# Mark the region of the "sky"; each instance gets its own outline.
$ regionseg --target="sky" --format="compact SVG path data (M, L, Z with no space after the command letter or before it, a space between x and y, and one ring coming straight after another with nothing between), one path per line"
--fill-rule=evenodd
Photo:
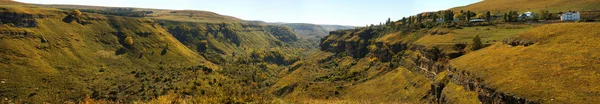
M481 1L482 0L14 0L19 2L42 4L65 4L86 5L99 6L122 7L152 8L161 9L188 10L201 10L214 12L219 14L231 16L246 20L257 20L269 22L304 23L321 24L363 26L370 24L378 24L385 21L389 18L393 20L397 20L401 18L423 12L443 10L458 6L463 6Z

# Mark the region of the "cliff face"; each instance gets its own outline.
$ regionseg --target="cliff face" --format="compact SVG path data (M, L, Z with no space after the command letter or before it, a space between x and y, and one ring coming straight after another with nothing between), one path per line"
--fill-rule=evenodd
M12 13L8 12L4 12L0 17L0 24L6 24L13 25L19 27L23 27L30 28L37 27L37 21L33 18L39 18L44 16L36 15L26 14Z
M157 20L163 27L167 28L170 33L184 44L193 50L195 50L203 54L208 52L217 54L211 54L210 56L218 55L211 61L219 62L223 62L226 57L231 57L237 54L241 55L247 53L247 49L266 49L286 46L290 46L299 40L298 36L288 27L269 25L262 23L239 22L235 23L211 23L189 22L182 22L167 20ZM209 56L207 53L205 56Z

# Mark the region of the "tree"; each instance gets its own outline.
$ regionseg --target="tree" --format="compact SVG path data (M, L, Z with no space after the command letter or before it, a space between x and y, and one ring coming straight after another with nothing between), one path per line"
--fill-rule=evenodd
M468 21L472 19L470 18L474 16L477 15L471 12L472 11L467 11L465 14L467 22Z
M454 20L454 15L455 15L453 11L449 10L447 11L445 11L444 17L445 21L450 22Z
M539 17L540 20L546 20L551 18L552 17L552 13L551 15L548 10L541 10Z
M488 11L485 13L485 17L486 21L491 21L492 16L491 15L490 11Z
M510 22L509 19L509 17L507 13L504 13L503 17L503 21L506 22Z
M518 13L515 11L510 11L504 15L506 15L505 23L506 22L516 22L518 19Z
M436 13L435 13L431 15L432 20L435 22L436 22L439 17Z
M471 45L471 50L473 51L481 49L483 46L482 42L481 41L481 37L480 39L479 35L476 35L473 39Z
M510 10L507 16L508 23L509 22L513 22L514 21L513 18L513 12L511 11Z
M422 15L420 14L418 15L417 16L417 23L421 23L422 21Z
M82 14L82 12L78 10L73 10L71 13L72 16L76 17L80 17Z
M386 25L390 25L391 23L391 18L388 18L386 22Z
M516 12L518 11L511 11L510 16L511 23L512 22L517 22L519 19L519 13Z

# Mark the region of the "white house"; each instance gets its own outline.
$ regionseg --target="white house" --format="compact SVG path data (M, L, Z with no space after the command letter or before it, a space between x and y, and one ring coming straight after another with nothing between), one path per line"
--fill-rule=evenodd
M581 17L580 12L573 12L569 11L570 12L563 13L560 17L562 22L563 21L575 21L580 20Z
M520 15L519 14L519 18L524 19L531 19L536 17L536 15L532 12L526 12L524 13Z

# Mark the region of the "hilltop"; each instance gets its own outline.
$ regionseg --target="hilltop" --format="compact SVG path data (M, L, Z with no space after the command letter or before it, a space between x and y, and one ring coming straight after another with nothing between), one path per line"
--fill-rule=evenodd
M344 30L348 29L352 29L356 28L352 26L332 25L320 25L316 24L298 23L271 23L271 24L288 26L289 27L293 29L300 37L309 39L312 38L320 38L325 36L329 34L330 31Z

